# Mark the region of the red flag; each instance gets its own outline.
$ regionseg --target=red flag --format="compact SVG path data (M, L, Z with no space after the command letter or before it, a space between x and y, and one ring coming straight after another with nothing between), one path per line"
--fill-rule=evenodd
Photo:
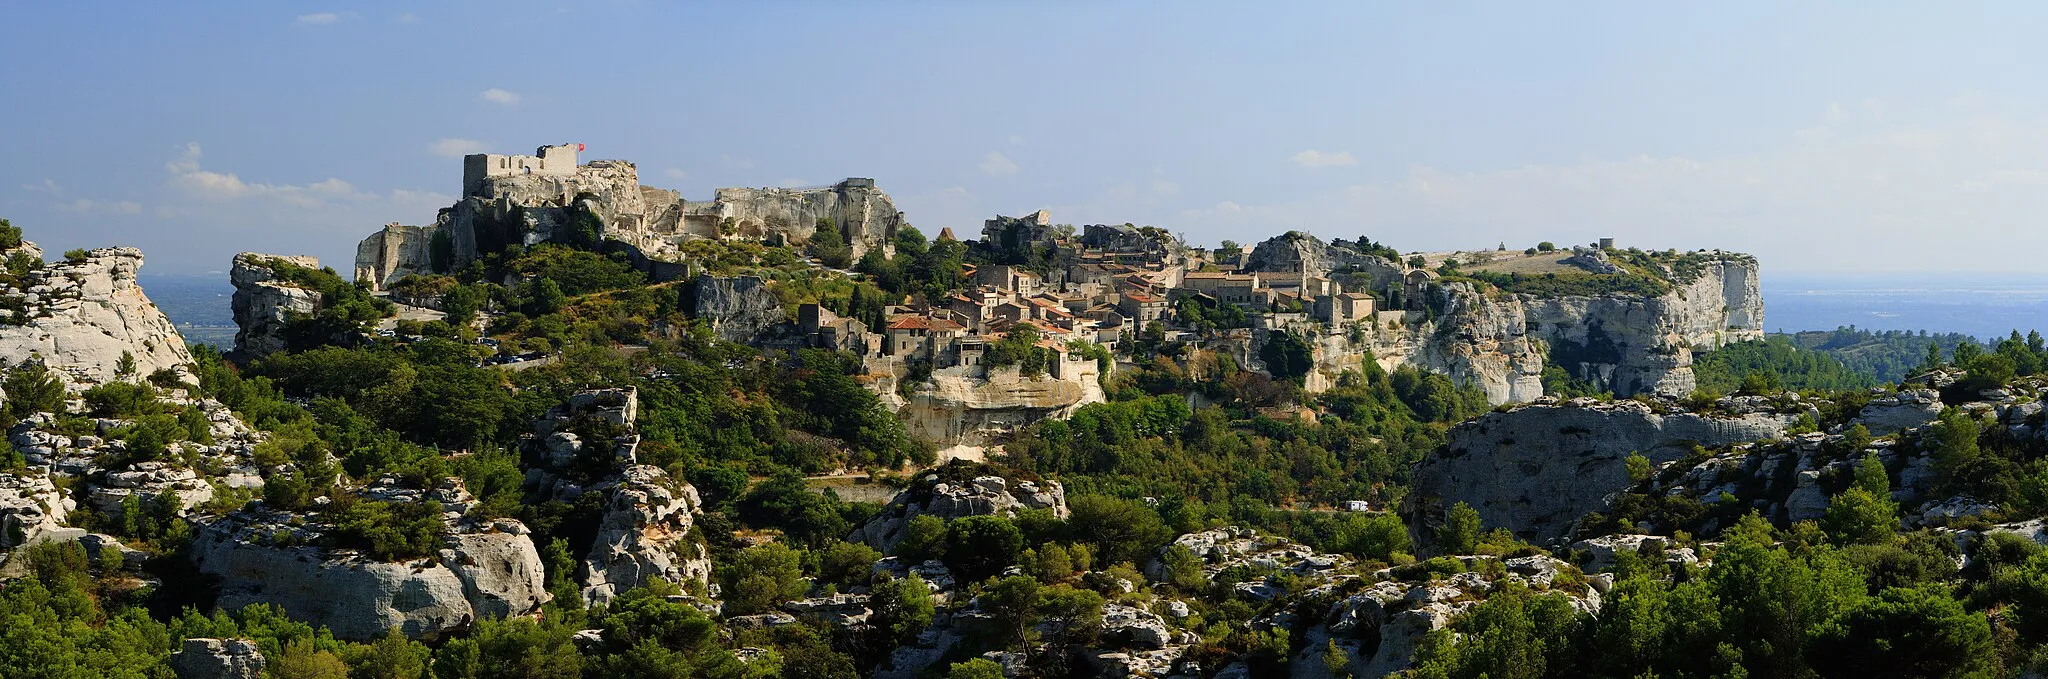
M577 146L577 151L581 152L585 150L585 145L580 142Z

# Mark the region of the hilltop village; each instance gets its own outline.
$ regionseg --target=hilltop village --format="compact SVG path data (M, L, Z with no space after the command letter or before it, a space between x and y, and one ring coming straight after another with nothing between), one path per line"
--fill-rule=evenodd
M1364 237L1329 241L1291 230L1256 244L1193 248L1165 229L1147 226L1058 224L1047 211L985 220L978 239L965 244L947 227L927 244L905 216L871 179L855 178L817 188L720 189L710 201L686 200L676 192L640 185L632 163L604 159L576 165L579 144L540 147L533 156L472 155L465 160L464 197L427 226L390 225L362 241L354 267L357 281L383 292L464 267L509 247L580 241L628 259L655 281L694 280L694 310L726 339L758 346L831 348L862 357L866 383L918 431L943 446L987 444L1022 425L1103 399L1097 382L1132 345L1192 347L1275 378L1300 380L1314 393L1369 360L1386 370L1405 364L1443 373L1483 391L1494 404L1542 396L1545 371L1621 394L1691 392L1690 353L1761 336L1762 305L1754 259L1736 253L1620 250L1610 238L1588 245L1405 254ZM820 271L872 280L905 249L959 248L940 284L904 291L900 297L861 299L863 309L778 292L777 273L734 272L715 264L720 243L753 243L793 249Z
M242 253L232 259L234 350L189 345L136 282L143 253L124 247L46 254L0 220L0 425L0 676L243 679L266 677L1158 678L1828 676L1896 665L1904 676L2015 676L2048 667L2048 528L2048 341L2016 333L1995 346L1888 335L1884 360L1907 374L1895 384L1847 369L1828 348L1861 351L1852 328L1827 335L1818 351L1763 332L1758 261L1740 253L1539 242L1430 253L1288 229L1258 243L1198 247L1155 225L1064 225L1044 211L985 219L978 233L922 232L870 178L808 188L724 188L705 201L640 184L636 166L568 144L465 158L461 198L420 225L389 224L362 240L349 276L302 255Z

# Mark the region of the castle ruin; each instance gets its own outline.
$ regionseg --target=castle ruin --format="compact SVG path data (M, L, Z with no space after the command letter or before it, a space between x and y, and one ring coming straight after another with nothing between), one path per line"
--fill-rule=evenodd
M516 175L544 175L563 176L575 174L578 166L578 154L585 146L579 143L567 143L538 147L534 155L469 154L464 157L463 196L477 195L488 178Z

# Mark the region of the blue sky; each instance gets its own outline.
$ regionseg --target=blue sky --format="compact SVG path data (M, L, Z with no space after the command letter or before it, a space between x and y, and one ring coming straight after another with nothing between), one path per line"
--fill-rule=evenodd
M1749 250L1774 271L2036 270L2048 238L2048 90L2048 4L1678 3L1123 3L1042 2L518 3L40 3L14 8L0 36L0 132L14 162L0 165L0 212L49 249L117 243L145 248L154 274L219 271L238 250L312 254L346 272L355 242L386 222L427 223L458 191L462 152L528 152L540 143L585 142L589 157L636 161L644 183L707 199L714 187L828 183L847 176L873 176L920 229L977 233L982 218L1049 208L1057 222L1158 224L1200 243L1251 241L1292 228L1345 238L1366 235L1408 251L1618 238L1629 246Z

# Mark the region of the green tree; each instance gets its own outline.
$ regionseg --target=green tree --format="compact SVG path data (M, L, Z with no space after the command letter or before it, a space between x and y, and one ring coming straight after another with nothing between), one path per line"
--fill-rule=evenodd
M6 414L9 420L16 420L38 412L56 412L62 410L67 395L63 385L42 363L30 361L6 372L4 380L0 380L0 389L4 389Z
M1938 585L1914 588L1889 588L1861 603L1818 632L1808 656L1814 659L1812 666L1822 677L1859 679L1923 677L1932 678L1992 677L1994 665L1993 636L1985 615L1966 610L1946 589Z
M893 554L899 557L906 563L917 564L930 560L943 558L946 552L947 526L944 520L927 514L919 514L911 519L906 527L905 536L894 548Z
M1209 583L1204 570L1204 563L1187 548L1176 544L1168 548L1161 558L1167 574L1167 582L1186 592L1199 592Z
M384 636L369 644L354 645L344 650L343 658L352 669L351 674L352 679L420 679L426 675L431 657L431 650L423 644L407 639L395 626Z
M1638 452L1632 452L1625 460L1625 466L1630 483L1634 485L1641 485L1650 479L1653 472L1653 467L1650 461Z
M800 555L788 546L776 542L749 547L738 552L731 563L720 571L720 578L725 587L727 612L737 615L747 615L771 611L782 602L802 596L808 587L803 578Z
M944 560L957 576L969 581L978 580L1000 573L1014 563L1023 546L1023 534L1008 518L992 515L957 518L948 525Z
M982 658L973 658L966 661L952 664L948 670L947 679L1004 679L1005 675L1001 665L990 660Z
M565 306L567 299L560 285L550 278L542 277L529 284L529 300L524 310L531 316L543 316L556 313Z
M1332 679L1346 679L1354 675L1350 670L1350 654L1338 645L1335 639L1326 641L1321 658L1325 670Z
M582 676L583 658L572 640L575 630L536 622L526 618L493 619L486 618L476 621L470 636L451 640L435 654L434 671L437 679L578 679Z
M1893 542L1898 525L1897 506L1890 498L1890 488L1884 465L1873 455L1867 455L1856 468L1854 485L1831 500L1823 521L1823 527L1838 541L1845 544L1882 544Z
M1298 381L1314 368L1314 349L1306 341L1290 332L1274 331L1267 334L1266 342L1260 347L1260 357L1265 363L1270 374L1276 379Z
M882 558L881 553L864 543L836 542L813 554L817 560L817 572L820 580L843 586L854 586L864 584L868 581L873 565Z
M311 642L306 640L295 640L285 645L283 653L266 659L265 675L277 679L349 679L348 666L333 653L325 650L317 650Z
M894 647L912 643L932 622L936 608L927 583L913 572L905 579L893 579L875 584L870 593L870 606L873 613L871 627L881 643L879 647Z
M1146 560L1173 535L1156 512L1139 501L1098 495L1082 495L1070 499L1070 528L1078 539L1089 544L1097 563L1108 564L1123 562L1139 563Z
M1439 548L1444 554L1462 555L1476 553L1482 530L1481 519L1476 509L1461 501L1455 504L1448 513L1445 526L1438 536Z
M1041 586L1036 579L1021 575L1006 577L984 588L978 599L982 610L991 615L996 626L1006 632L1005 648L1016 648L1026 646L1033 640L1032 627L1037 623L1037 604Z

